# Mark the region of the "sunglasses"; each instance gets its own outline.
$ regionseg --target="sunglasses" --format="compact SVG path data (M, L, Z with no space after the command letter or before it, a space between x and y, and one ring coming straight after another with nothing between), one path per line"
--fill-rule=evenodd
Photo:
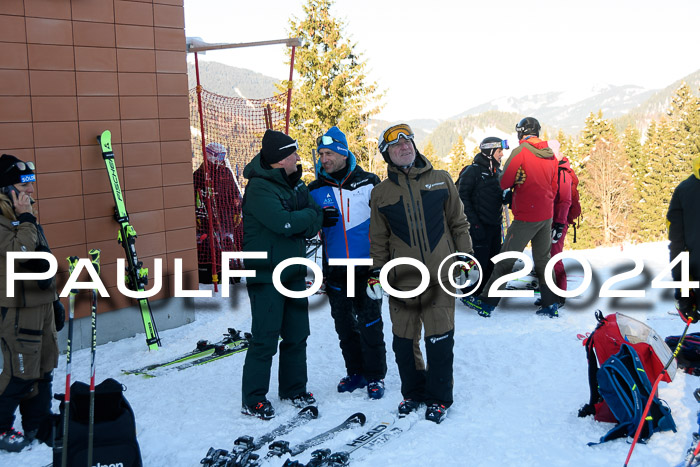
M399 124L388 128L383 133L379 142L379 152L385 152L389 146L397 143L401 137L405 138L412 141L415 135L409 125L405 124Z
M292 143L279 148L280 151L287 148L294 147L297 151L299 148L298 143L299 142L295 141Z
M335 139L330 136L325 135L317 138L316 142L318 147L319 146L327 146L333 144L334 142L342 145L343 147L346 144L341 141Z
M480 145L480 149L495 149L499 148L504 149L509 149L508 140L504 140L500 142L495 142L487 143Z
M3 174L5 174L11 170L16 167L19 171L24 171L28 168L30 170L35 170L35 166L33 162L26 162L18 161L11 165L5 170Z

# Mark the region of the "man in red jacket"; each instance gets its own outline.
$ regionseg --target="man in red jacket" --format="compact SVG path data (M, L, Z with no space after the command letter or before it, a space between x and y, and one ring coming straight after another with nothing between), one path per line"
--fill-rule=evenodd
M500 182L502 189L513 188L512 209L514 219L508 230L501 252L514 251L522 252L530 241L532 243L532 255L537 276L543 279L546 265L550 258L552 218L554 206L554 199L557 192L557 161L547 142L539 139L540 124L535 118L527 117L515 125L520 145L514 149L505 164ZM483 317L489 317L501 298L490 296L491 287L496 280L511 272L515 259L509 259L495 264L494 271L479 297L468 296L465 304L474 309ZM540 280L541 308L535 313L553 318L558 316L558 298L547 286L545 280Z

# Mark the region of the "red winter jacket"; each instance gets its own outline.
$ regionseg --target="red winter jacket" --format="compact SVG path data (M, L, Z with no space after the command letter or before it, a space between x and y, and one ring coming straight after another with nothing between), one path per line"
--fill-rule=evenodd
M532 136L520 141L520 145L514 149L505 164L501 180L501 189L507 189L513 187L517 170L522 167L526 175L525 182L514 187L512 208L514 219L527 222L537 222L553 218L554 200L557 190L557 161L552 150L548 146L547 142Z
M565 157L558 163L558 173L557 177L558 183L558 189L554 201L553 223L567 224L567 218L572 202L572 198L571 196L573 179L569 172L570 168L570 164L567 158Z

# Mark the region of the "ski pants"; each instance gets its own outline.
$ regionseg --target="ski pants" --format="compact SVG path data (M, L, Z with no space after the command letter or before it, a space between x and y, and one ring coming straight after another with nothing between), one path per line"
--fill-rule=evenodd
M483 232L476 236L472 235L472 241L473 255L479 263L482 273L482 281L480 286L474 293L475 296L480 295L492 273L494 268L494 264L490 259L499 253L501 248L501 225L489 225L483 224L480 229ZM476 229L470 229L470 232Z
M439 403L449 407L453 401L453 363L455 298L445 293L439 285L432 285L422 294L416 297L407 299L389 298L389 303L393 334L393 347L401 381L401 391L404 398L429 404ZM419 345L423 326L424 330L427 367L423 359Z
M43 420L51 414L51 386L53 375L53 370L58 364L58 346L54 318L53 303L24 308L0 307L0 345L3 357L3 368L0 377L0 433L9 430L14 424L16 409L19 407L22 418L22 427L25 432L31 432L39 428Z
M252 320L251 332L252 337L243 368L242 383L242 402L249 406L253 405L264 400L269 389L272 359L276 353L280 335L283 339L279 345L278 394L281 399L290 398L305 392L307 380L306 353L307 339L310 333L307 298L288 298L277 291L273 284L263 283L259 284L246 284L251 304ZM306 287L305 280L301 279L283 283L288 290L303 291Z
M383 331L383 323L381 313L382 300L371 300L366 293L366 274L360 274L355 276L355 297L351 298L347 296L346 285L328 281L326 289L337 334L339 338L339 343L348 375L359 374L364 376L369 381L384 379L387 370L386 361L386 352Z
M554 266L555 282L558 288L562 290L567 290L567 277L564 266L563 261L558 261ZM557 254L561 253L563 250L565 240L568 229L568 225L565 224L561 238L555 243L551 244L551 257L553 257Z
M514 220L509 227L501 252L515 251L523 252L528 243L531 242L535 272L539 278L543 278L546 265L550 258L551 246L551 219L537 222L529 222ZM495 264L493 272L479 299L493 306L497 306L501 297L488 297L488 292L495 281L506 274L510 273L516 260L508 259ZM539 280L542 303L543 308L559 301L558 297L551 291L544 280ZM500 288L506 288L503 283Z

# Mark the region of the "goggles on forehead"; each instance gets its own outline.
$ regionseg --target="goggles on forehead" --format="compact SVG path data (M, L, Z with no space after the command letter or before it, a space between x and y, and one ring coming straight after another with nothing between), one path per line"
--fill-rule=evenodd
M34 171L35 170L35 166L33 162L27 162L17 161L6 169L3 174L4 174L16 167L19 171L24 171L27 169Z
M503 140L500 142L495 142L485 143L480 145L480 149L484 150L485 149L509 149L508 142L507 140Z
M343 142L333 138L330 136L325 135L317 138L316 142L318 147L319 146L328 146L334 143L334 142L339 144L343 146L346 146Z
M397 143L401 137L411 140L414 140L414 133L408 124L400 124L387 128L381 135L379 142L379 152L385 152L389 146Z

